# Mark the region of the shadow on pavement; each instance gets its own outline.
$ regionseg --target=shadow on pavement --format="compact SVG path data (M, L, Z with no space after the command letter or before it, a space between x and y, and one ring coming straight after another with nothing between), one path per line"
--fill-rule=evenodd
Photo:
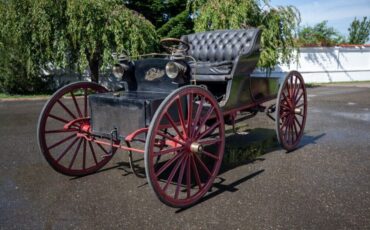
M229 184L224 184L222 183L226 180L218 176L216 179L220 179L220 182L216 183L214 183L211 189L211 192L206 195L199 200L198 202L191 206L184 208L179 209L174 213L180 213L184 211L202 203L208 200L217 196L226 191L231 192L235 192L239 190L235 187L258 175L264 172L264 170L260 170L258 171L253 173L237 180ZM212 192L212 188L213 189L216 188L216 190Z
M266 160L262 156L273 151L282 149L277 141L275 129L257 128L255 129L248 129L244 131L226 136L225 151L223 161L218 176L215 181L209 192L195 204L191 206L177 210L176 213L179 213L191 208L217 196L225 192L234 192L238 191L237 186L257 176L265 171L264 169L255 172L245 176L231 183L225 184L226 181L221 175L238 167L243 166L258 161L262 161ZM133 174L131 170L128 162L119 162L114 166L103 169L95 173L100 173L115 169L122 170L124 171L123 177ZM316 141L327 134L323 133L316 136L304 135L298 148L299 149L307 145L316 144ZM135 159L136 169L139 172L145 177L145 170L143 162L143 156L141 156L137 159ZM147 181L138 187L139 188L147 185ZM82 177L75 177L70 180L74 180Z
M322 133L322 134L315 136L304 135L301 140L300 147L300 148L310 144L316 144L316 142L319 138L320 139L326 135L326 133Z

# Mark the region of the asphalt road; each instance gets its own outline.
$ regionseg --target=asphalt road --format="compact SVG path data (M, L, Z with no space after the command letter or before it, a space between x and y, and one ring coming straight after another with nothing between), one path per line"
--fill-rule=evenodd
M0 102L0 229L110 229L114 228L129 229L346 229L370 229L370 87L342 86L329 86L308 89L309 99L308 119L305 134L300 148L288 154L279 147L264 149L265 153L254 161L223 168L212 189L201 202L190 208L183 210L171 208L162 204L150 189L145 180L137 178L128 172L127 156L121 152L101 171L95 174L80 178L67 177L57 173L46 163L39 151L36 140L36 126L38 116L45 100L30 101ZM245 145L251 140L264 140L274 134L274 123L262 114L246 122L245 130L249 133L242 136L235 135L236 140L242 138ZM232 145L233 141L228 141L227 145Z

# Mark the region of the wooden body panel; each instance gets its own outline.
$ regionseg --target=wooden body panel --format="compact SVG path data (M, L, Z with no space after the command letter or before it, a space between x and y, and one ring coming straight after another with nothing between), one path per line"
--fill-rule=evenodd
M226 92L226 98L220 103L222 111L228 111L246 107L250 104L255 104L261 102L261 103L271 99L276 98L279 88L279 77L274 77L270 75L266 75L266 77L255 76L254 77L252 73L254 69L255 64L258 60L259 54L257 53L250 56L242 56L238 59L235 67L232 74L232 79L228 81Z

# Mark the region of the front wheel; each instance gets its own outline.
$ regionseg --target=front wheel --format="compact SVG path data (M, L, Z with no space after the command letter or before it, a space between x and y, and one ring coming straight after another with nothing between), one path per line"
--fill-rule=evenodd
M89 82L76 82L63 87L53 94L51 98L46 103L40 115L38 122L37 133L40 150L49 164L57 171L63 174L71 176L83 176L95 172L105 165L110 159L116 150L114 147L111 153L109 148L105 147L101 144L92 141L90 134L91 129L90 122L88 95L108 92L105 88L95 83ZM93 137L95 140L100 138Z
M176 90L169 95L161 104L155 113L149 128L145 148L145 166L147 179L150 186L154 191L158 198L164 203L173 207L184 207L189 206L195 203L210 189L222 163L225 143L225 134L223 117L217 102L213 96L206 90L200 87L194 86L187 86Z
M294 150L298 145L303 135L306 121L307 113L307 94L303 78L299 72L295 71L291 71L286 77L284 81L279 90L276 107L276 131L278 140L282 147L288 151Z

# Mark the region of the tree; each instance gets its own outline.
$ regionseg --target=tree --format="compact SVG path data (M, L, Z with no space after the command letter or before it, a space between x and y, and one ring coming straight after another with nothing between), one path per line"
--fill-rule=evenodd
M333 46L338 44L343 43L344 39L334 28L327 25L327 21L323 21L311 27L312 26L306 26L301 29L299 33L299 37L298 42L300 46Z
M56 26L61 25L58 21L59 17L53 18L53 24L49 23L45 13L39 12L41 2L35 3L29 0L23 0L21 1L0 1L0 28L1 32L0 39L0 53L2 54L0 60L0 90L12 93L30 93L41 90L44 85L39 76L43 66L52 54L51 50L45 42L53 36L51 32L57 30ZM52 8L46 9L52 18L57 14L59 9L63 7L63 4L59 4Z
M291 6L273 8L269 6L269 0L261 2L257 0L226 0L222 1L214 0L192 0L190 4L193 10L195 17L195 31L203 31L219 29L233 29L255 27L262 29L261 45L262 50L258 66L266 68L271 68L280 63L289 63L294 57L294 53L296 32L300 21L300 16L299 12L295 7Z
M134 0L128 0L124 1L125 5L130 9L134 10L142 14L150 21L154 24L157 30L158 34L162 37L179 37L182 35L192 33L194 24L190 16L190 12L187 6L187 1L183 0L144 0L140 1Z
M55 67L69 67L81 71L89 67L93 81L99 81L99 69L110 64L114 58L110 55L114 52L120 52L125 49L132 55L151 51L156 48L158 38L154 26L141 15L127 8L119 0L81 0L77 1L69 0L60 0L56 5L54 1L44 0L9 0L0 2L0 47L2 55L0 62L0 87L4 89L7 79L17 79L27 84L30 79L38 79L41 74L41 70L51 64ZM27 90L25 85L22 90Z
M349 28L348 27L349 35L348 42L351 44L364 44L369 40L370 32L370 19L368 20L367 21L367 17L363 17L363 19L361 22L356 18L353 20Z
M99 68L113 61L111 55L113 51L119 53L126 49L133 57L144 52L149 52L156 48L157 36L154 26L141 15L133 11L127 9L120 1L90 0L83 0L77 1L69 0L67 4L66 14L68 22L65 36L61 39L57 41L60 46L63 46L72 39L72 49L77 56L78 62L80 67L85 67L87 63L91 72L92 81L98 81L99 73Z
M194 32L193 29L194 24L191 18L190 19L190 14L189 10L185 9L185 10L176 16L171 18L170 19L170 20L158 29L157 32L160 37L167 37L180 38L182 35L187 34Z

